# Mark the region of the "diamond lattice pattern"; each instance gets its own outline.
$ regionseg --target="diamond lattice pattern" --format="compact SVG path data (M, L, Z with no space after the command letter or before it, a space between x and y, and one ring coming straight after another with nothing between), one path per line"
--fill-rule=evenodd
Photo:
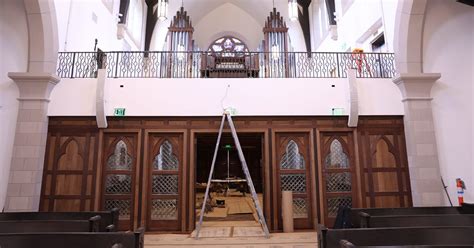
M351 173L349 172L344 172L342 173L328 173L327 175L326 184L326 188L327 192L349 192L352 190L351 183Z
M106 194L129 194L131 193L132 183L132 179L130 175L117 175L113 174L115 175L107 175L105 185L105 190Z
M306 175L304 174L282 174L281 177L281 190L284 191L292 191L298 193L302 193L306 192Z
M152 178L153 181L152 186L152 193L155 194L178 194L178 175L154 175Z
M158 199L157 200L153 200L152 203L151 218L154 220L175 220L178 218L177 201L178 200L172 199L162 200Z
M119 210L119 219L122 220L128 220L130 219L131 207L130 209L131 203L130 205L130 200L106 200L105 203L105 210L111 211L113 208L118 208Z
M348 207L352 207L352 198L349 196L345 196L343 197L336 197L328 198L327 200L328 216L331 217L336 217L338 209L343 206Z
M306 199L302 198L296 198L294 199L293 200L293 217L296 218L307 218L308 216L308 211Z

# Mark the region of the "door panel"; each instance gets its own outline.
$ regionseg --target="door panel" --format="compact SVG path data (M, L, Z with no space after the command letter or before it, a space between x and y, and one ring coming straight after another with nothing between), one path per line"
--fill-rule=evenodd
M119 229L124 230L133 229L133 223L136 216L136 201L137 189L136 184L138 168L138 152L140 139L139 132L135 133L105 133L103 140L103 154L102 169L103 173L102 180L102 194L101 209L110 210L113 208L119 208Z
M354 149L353 136L352 132L322 132L320 135L321 138L319 147L321 156L320 160L322 184L321 193L322 191L322 199L324 223L328 226L332 226L336 217L339 208L357 206L356 202L357 198L357 179L354 161Z
M54 132L48 133L47 149L45 157L45 163L43 177L40 211L89 211L93 210L95 181L96 173L95 169L96 161L95 162L97 139L96 134L85 131L83 132L66 133Z
M148 133L147 140L148 154L146 154L147 178L148 182L147 185L147 230L154 231L177 231L181 230L181 194L181 176L184 164L183 154L183 133Z
M311 193L311 181L310 172L311 162L309 152L310 148L309 133L276 133L276 153L277 159L276 163L277 179L277 184L279 216L281 216L281 191L293 191L293 203L294 225L295 229L307 229L312 228Z

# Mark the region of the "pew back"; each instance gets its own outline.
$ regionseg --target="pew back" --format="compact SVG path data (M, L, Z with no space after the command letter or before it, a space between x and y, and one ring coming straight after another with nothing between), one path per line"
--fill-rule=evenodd
M62 248L66 247L69 248L90 248L94 247L107 248L117 247L124 248L143 248L144 229L141 228L135 232L112 232L108 233L104 232L89 233L79 232L69 233L71 232L59 233L20 233L0 234L0 247L30 248L35 247Z
M119 214L118 209L115 208L110 211L84 212L18 212L4 213L0 213L0 221L8 221L31 220L87 220L95 216L99 215L101 218L99 225L99 231L105 231L107 226L112 224L116 227L118 227L118 220Z
M474 207L466 205L460 207L423 207L401 208L354 208L350 210L350 217L353 227L360 227L360 222L361 220L359 214L361 212L367 213L371 216L383 216L406 215L441 215L466 214L474 214Z
M346 240L341 240L340 243L340 247L343 248L473 248L474 246L474 245L416 245L396 246L364 246L356 245Z
M355 244L365 246L388 246L411 245L470 245L474 244L474 227L411 227L389 228L368 228L346 229L328 229L323 226L318 226L318 242L320 242L320 247L327 248L340 247L339 240L347 240Z
M361 221L360 226L363 228L392 227L404 227L427 226L474 226L474 215L468 214L458 215L452 215L449 214L445 215L416 215L394 216L380 216L360 215Z

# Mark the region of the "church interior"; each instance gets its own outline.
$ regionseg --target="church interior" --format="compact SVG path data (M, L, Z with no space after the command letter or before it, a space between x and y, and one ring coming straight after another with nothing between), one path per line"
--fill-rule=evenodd
M187 247L471 247L474 243L474 28L474 1L466 0L0 0L0 147L0 247L57 247Z

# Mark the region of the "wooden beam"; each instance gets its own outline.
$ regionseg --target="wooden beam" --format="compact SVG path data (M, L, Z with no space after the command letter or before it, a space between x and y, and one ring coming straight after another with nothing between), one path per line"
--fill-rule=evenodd
M298 4L302 6L302 11L298 10L298 17L299 23L302 29L305 42L306 50L309 54L312 51L311 46L310 26L309 13L309 6L311 2L311 0L297 0Z
M145 44L144 49L145 51L149 51L151 43L152 35L158 19L157 15L157 11L153 11L154 4L153 6L151 2L157 2L157 0L150 0L150 5L148 5L148 0L147 3L148 6L147 9L146 28L145 31Z

